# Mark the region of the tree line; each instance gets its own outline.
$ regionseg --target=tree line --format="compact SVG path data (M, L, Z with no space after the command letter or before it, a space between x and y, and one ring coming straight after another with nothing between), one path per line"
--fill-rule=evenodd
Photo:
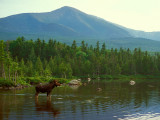
M55 40L51 39L47 42L44 40L40 40L39 38L35 41L31 40L27 40L23 37L19 37L15 40L7 41L0 40L0 77L3 77L5 79L12 79L15 81L20 77L24 77L43 76L45 77L50 76L66 78L70 78L73 76L88 76L93 77L91 76L112 75L134 75L138 74L147 75L154 75L160 73L160 54L158 53L150 54L146 51L141 51L141 48L135 48L132 52L129 48L127 49L119 48L121 49L107 49L104 42L101 47L99 42L97 42L96 46L89 45L83 41L79 47L74 39L72 45L66 45L65 43L61 43Z

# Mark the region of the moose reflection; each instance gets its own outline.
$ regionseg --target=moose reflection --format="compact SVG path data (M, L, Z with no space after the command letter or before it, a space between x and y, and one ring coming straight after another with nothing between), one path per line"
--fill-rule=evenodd
M52 117L56 117L60 114L60 110L58 108L54 108L56 107L52 105L51 100L47 99L47 100L48 101L39 103L38 99L35 99L35 105L36 111L41 113L42 111L42 113L45 112L50 113L54 116Z

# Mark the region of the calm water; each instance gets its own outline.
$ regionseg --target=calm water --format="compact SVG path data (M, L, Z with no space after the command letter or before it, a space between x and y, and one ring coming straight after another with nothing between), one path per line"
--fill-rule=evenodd
M15 91L11 90L0 91L0 120L27 120L31 119L36 120L129 120L147 120L145 119L154 120L160 120L160 82L156 81L152 82L144 82L136 83L133 87L127 82L100 82L92 81L85 86L75 87L77 86L71 87L68 86L55 88L52 92L52 99L47 101L46 94L40 94L39 99L35 101L35 96L34 98L35 91L34 87L24 89ZM97 91L97 88L102 88L102 91Z

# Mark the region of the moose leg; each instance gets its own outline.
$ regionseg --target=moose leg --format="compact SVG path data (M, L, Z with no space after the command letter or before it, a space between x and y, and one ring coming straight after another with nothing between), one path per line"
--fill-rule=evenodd
M51 99L51 94L50 96L51 91L48 91L47 94L47 99Z
M38 99L39 92L36 91L35 97Z

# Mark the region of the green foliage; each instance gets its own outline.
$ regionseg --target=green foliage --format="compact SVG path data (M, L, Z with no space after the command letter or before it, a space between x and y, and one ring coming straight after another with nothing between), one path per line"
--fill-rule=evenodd
M34 84L43 83L43 79L42 81L41 77L26 77L25 80L27 83Z
M0 86L4 87L2 86L10 87L15 85L14 82L7 79L8 80L4 80L4 78L0 78Z
M57 81L62 84L65 83L69 83L70 79L60 78L53 78L49 81L55 80L59 80Z
M31 84L27 83L27 81L22 78L17 80L17 85L24 85L29 86Z
M0 62L3 62L5 58L3 57L5 57L4 48L4 43L2 39L0 42Z
M57 80L62 84L63 83L67 83L71 80L69 79L62 78L48 77L49 78L45 77L25 77L27 78L23 78L22 81L25 81L26 84L30 83L33 84L44 83L49 82L53 80Z
M43 67L40 57L38 57L35 65L35 68L38 74L38 75L42 76L43 72Z
M4 77L5 78L4 64L5 58L4 45L4 43L2 39L0 42L0 77Z
M4 79L12 81L16 84L21 83L21 84L32 83L48 82L50 80L54 78L64 78L59 80L62 82L67 82L68 79L73 78L73 76L80 76L91 77L95 78L100 76L104 78L111 79L118 76L127 75L160 75L160 53L155 53L150 54L146 51L142 51L140 48L136 48L132 51L129 49L122 49L124 48L116 49L112 48L107 50L104 42L101 47L98 41L95 47L89 45L82 41L79 47L76 41L74 40L71 46L58 42L55 40L50 39L48 43L43 40L37 39L35 42L31 40L26 40L22 37L20 37L15 40L7 42L0 41L0 48L1 76Z

